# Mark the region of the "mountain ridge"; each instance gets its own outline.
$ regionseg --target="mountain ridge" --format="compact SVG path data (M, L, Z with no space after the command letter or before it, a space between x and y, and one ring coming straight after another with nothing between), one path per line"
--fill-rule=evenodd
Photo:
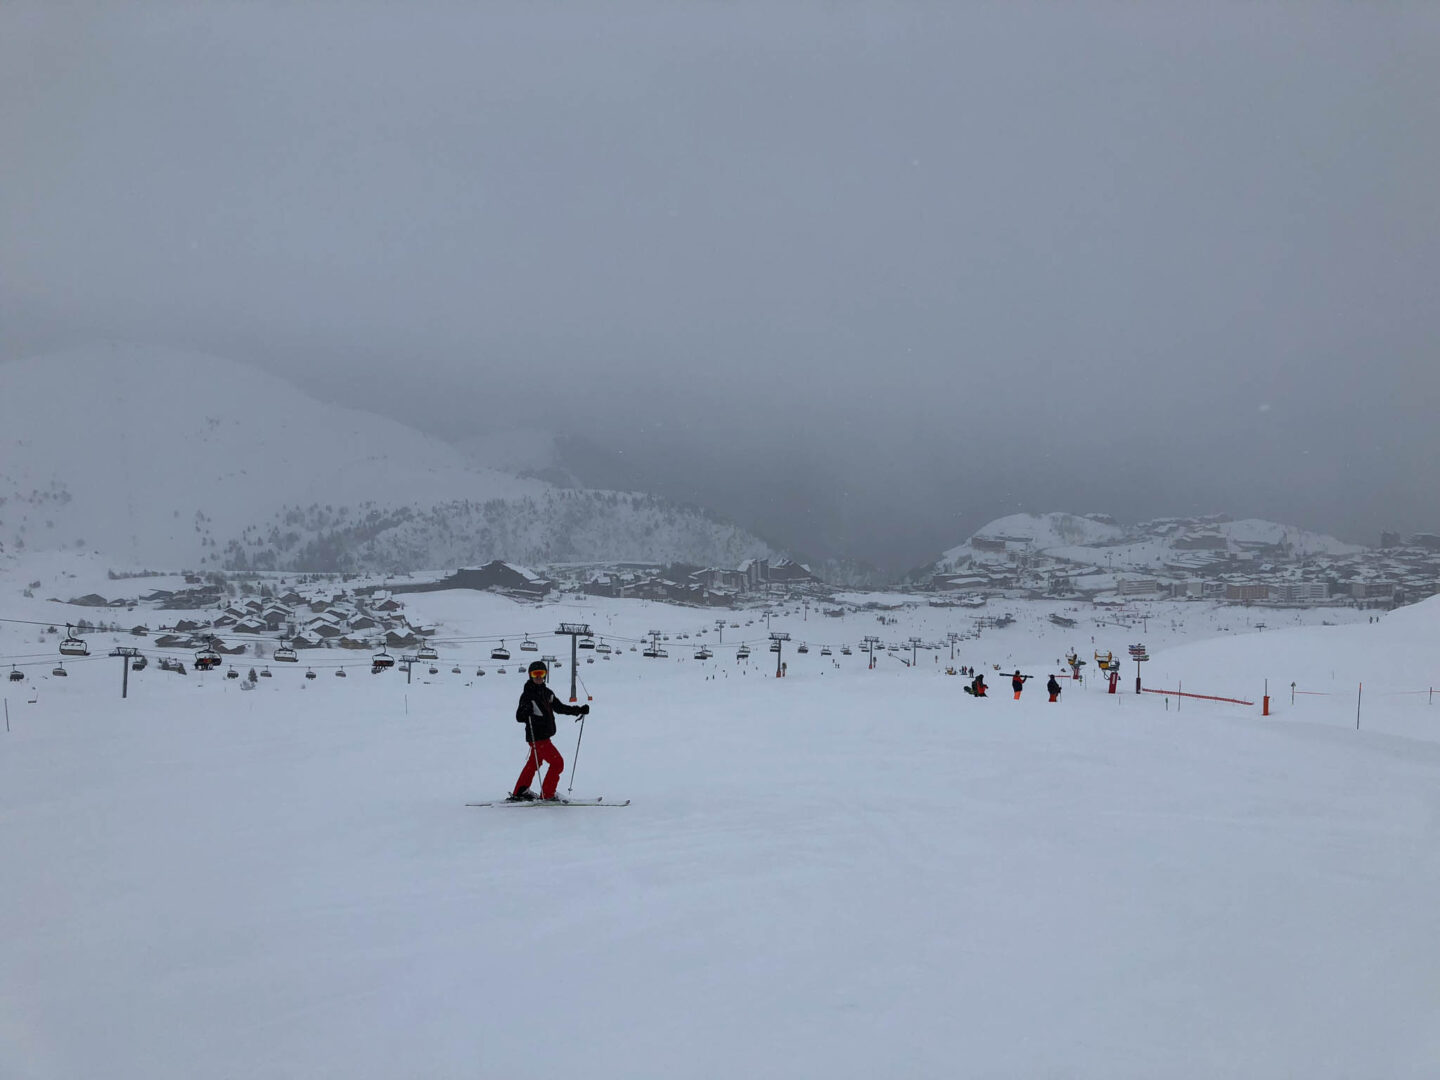
M771 545L711 513L643 493L575 491L477 464L473 454L387 418L318 401L284 380L237 361L147 346L106 346L5 362L0 368L0 543L13 550L96 550L134 565L200 566L219 569L261 565L286 570L425 569L495 558L544 563L553 553L598 561L629 559L723 564L779 554Z

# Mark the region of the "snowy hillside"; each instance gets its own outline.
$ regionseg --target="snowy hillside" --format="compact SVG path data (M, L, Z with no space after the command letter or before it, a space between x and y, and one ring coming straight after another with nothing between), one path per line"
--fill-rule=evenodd
M0 364L0 544L11 550L95 550L132 565L219 567L261 565L287 569L426 568L503 558L532 563L554 558L732 563L773 553L767 544L708 514L649 497L566 491L477 465L471 454L379 416L319 403L282 380L246 366L203 356L137 348L106 348Z
M1106 515L1079 516L1066 513L1012 515L990 522L964 543L945 551L932 568L934 573L949 573L980 563L1004 561L1017 552L1114 570L1152 571L1179 553L1231 554L1269 552L1293 559L1314 555L1348 555L1365 549L1295 527L1257 519L1232 520L1222 516L1190 519L1166 518L1125 527Z
M0 1059L6 1080L393 1077L781 1077L1351 1078L1432 1076L1436 1057L1440 798L1439 599L1375 618L1358 611L1272 613L1173 600L1102 613L1045 601L997 601L984 615L930 607L905 593L847 595L843 618L792 605L723 628L690 608L596 597L525 606L494 594L450 591L405 596L414 618L438 625L439 664L374 675L320 653L256 681L147 669L131 673L127 700L108 646L140 639L95 633L91 657L60 661L44 623L66 609L20 592L28 581L64 577L76 591L104 582L98 560L29 555L0 560L0 664L15 664L0 741L0 861L6 881L6 933L0 935ZM530 636L565 660L550 683L569 698L569 642L550 631L560 622L587 622L609 647L578 664L578 698L593 708L583 726L560 717L561 792L633 800L624 808L466 807L508 791L527 754L513 715L522 677L489 661L496 638ZM1065 648L1114 650L1149 642L1147 683L1256 704L1133 693L1130 663L1119 694L1093 675L1049 701L1043 682ZM964 695L945 669L955 662L1034 674L1018 701L998 671L987 701ZM644 659L632 647L652 631L668 635L668 658ZM889 643L872 669L854 644L878 633ZM765 645L775 631L788 632L783 679ZM1276 696L1271 717L1260 715L1262 677ZM1060 610L1085 621L1060 629L1046 617Z

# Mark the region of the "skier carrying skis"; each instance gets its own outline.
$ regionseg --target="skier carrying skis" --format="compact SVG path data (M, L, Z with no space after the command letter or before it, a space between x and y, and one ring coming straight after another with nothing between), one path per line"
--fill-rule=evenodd
M545 683L549 670L543 661L535 660L528 667L529 678L522 690L516 712L516 721L526 725L526 737L530 753L509 799L513 801L533 800L537 797L529 786L536 774L542 761L547 764L540 799L555 800L564 761L552 741L556 731L555 712L575 716L588 715L589 705L571 706L561 702Z
M1057 702L1061 691L1061 687L1054 674L1049 676L1046 688L1049 695L1049 702Z
M1031 676L1027 675L1022 675L1017 668L1012 677L1012 687L1015 701L1020 699L1024 684Z

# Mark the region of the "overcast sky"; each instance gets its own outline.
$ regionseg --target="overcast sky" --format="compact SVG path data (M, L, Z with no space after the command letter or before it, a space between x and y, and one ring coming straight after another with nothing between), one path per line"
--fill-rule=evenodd
M712 506L809 555L852 555L898 570L930 560L991 518L1023 510L1108 511L1126 520L1193 511L1267 516L1374 544L1381 528L1440 529L1440 4L560 3L7 3L0 6L0 360L112 339L191 347L291 376L308 391L459 439L520 427L561 436L586 481L646 486Z

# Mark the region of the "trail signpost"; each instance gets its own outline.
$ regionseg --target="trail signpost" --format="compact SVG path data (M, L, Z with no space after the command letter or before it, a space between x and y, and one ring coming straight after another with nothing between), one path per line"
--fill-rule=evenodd
M1149 660L1149 657L1145 644L1136 644L1129 646L1130 658L1137 663L1137 670L1135 686L1137 695L1142 692L1142 684L1139 664Z

